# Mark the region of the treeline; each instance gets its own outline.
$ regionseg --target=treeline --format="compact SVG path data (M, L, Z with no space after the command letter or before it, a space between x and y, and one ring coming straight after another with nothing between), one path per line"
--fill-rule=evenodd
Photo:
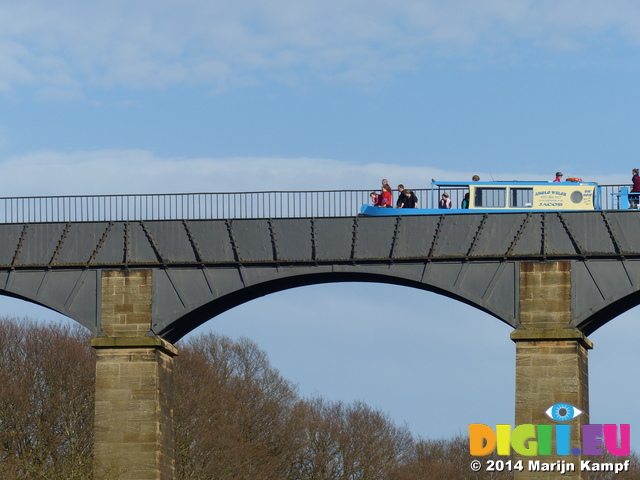
M360 402L349 404L319 398L301 399L294 385L283 378L270 364L266 354L247 338L236 341L209 333L179 344L175 382L176 480L423 480L508 479L514 476L508 472L471 472L467 438L460 436L445 440L415 439L406 425L398 426L387 415ZM95 356L89 345L91 335L80 327L38 324L30 320L5 318L0 320L0 477L10 479L85 480L91 478L92 466ZM633 454L630 462L635 471L614 475L607 472L590 477L594 480L617 479L640 479L638 460Z

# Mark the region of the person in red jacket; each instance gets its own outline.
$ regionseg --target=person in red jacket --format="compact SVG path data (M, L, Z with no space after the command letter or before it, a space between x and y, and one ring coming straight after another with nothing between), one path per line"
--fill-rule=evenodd
M392 190L390 186L387 184L383 184L381 194L382 199L380 200L379 200L381 205L379 206L383 206L388 208L392 208L393 206Z

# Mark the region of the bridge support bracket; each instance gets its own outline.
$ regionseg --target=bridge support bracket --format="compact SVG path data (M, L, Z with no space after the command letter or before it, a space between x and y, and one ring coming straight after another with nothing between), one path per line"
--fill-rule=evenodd
M91 341L91 346L96 349L102 349L107 348L111 349L124 348L156 348L168 355L173 356L177 356L178 352L177 348L165 340L160 337L155 336L151 337L109 337L104 336L100 337L94 337Z
M559 328L557 329L537 329L533 330L525 329L516 329L511 333L510 337L515 343L525 341L529 342L536 341L576 341L586 349L593 349L593 344L580 330L571 328Z

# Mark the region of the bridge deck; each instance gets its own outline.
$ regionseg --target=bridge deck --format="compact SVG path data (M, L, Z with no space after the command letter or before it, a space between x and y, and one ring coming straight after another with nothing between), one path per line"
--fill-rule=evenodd
M572 295L575 325L588 321L593 329L599 327L596 312L640 290L640 255L636 239L640 218L637 211L613 211L480 214L378 217L341 217L209 220L171 220L0 224L0 288L4 293L42 304L79 321L95 332L99 332L99 298L101 270L154 269L154 331L173 341L213 316L251 298L295 286L332 281L373 281L394 283L434 291L471 304L517 328L517 275L519 262L558 260L572 261L575 284Z

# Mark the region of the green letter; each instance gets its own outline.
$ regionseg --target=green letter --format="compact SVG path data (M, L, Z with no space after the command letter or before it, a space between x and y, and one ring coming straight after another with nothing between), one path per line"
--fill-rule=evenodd
M516 427L513 431L511 440L512 448L519 454L525 456L536 456L538 452L535 431L535 425L529 424L523 424Z

